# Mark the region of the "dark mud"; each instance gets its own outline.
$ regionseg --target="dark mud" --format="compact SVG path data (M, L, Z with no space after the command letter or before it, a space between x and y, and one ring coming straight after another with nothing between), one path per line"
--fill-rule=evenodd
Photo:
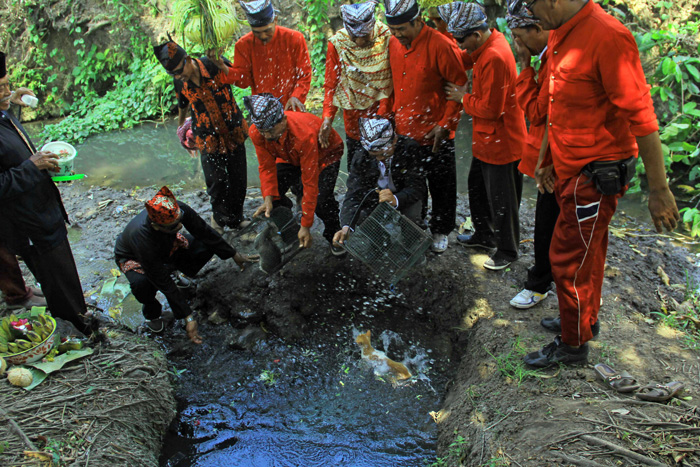
M657 235L620 212L614 217L604 284L601 335L592 345L590 365L528 375L518 365L523 353L542 346L554 337L539 327L539 319L557 313L556 296L530 311L513 310L507 302L519 291L532 260L532 200L525 200L521 209L522 231L521 259L505 271L494 273L480 267L487 256L452 243L444 255L429 255L427 262L391 291L357 261L332 257L315 227L315 247L300 254L279 273L270 278L253 266L240 273L233 262L214 260L201 271L193 306L201 313L204 344L198 348L187 344L182 328L175 326L163 339L180 407L179 417L170 429L160 463L180 460L182 465L420 465L425 462L443 465L581 465L582 461L607 465L639 465L633 458L594 446L579 436L586 432L670 466L679 455L689 465L697 465L697 456L678 440L657 441L657 432L634 439L638 419L668 423L695 423L689 401L673 405L649 404L614 392L595 382L592 365L601 361L630 372L642 383L682 380L692 396L700 387L700 359L683 333L659 323L655 313L684 305L687 278L696 275L696 256L669 238ZM96 187L64 186L61 191L74 220L74 248L86 290L96 290L111 273L113 238L153 192L153 187L129 192ZM375 346L382 350L381 332L396 332L402 342L390 344L388 354L425 376L408 386L395 388L388 381L378 380L362 362L353 334L371 328ZM204 193L175 193L208 218L209 206ZM251 190L246 208L252 212L259 202L257 190ZM469 214L467 205L460 200L459 221ZM658 271L660 267L668 277L668 286Z

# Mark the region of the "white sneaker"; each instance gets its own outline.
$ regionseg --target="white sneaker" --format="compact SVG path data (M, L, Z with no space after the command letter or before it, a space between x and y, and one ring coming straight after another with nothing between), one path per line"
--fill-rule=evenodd
M536 305L542 301L548 296L549 292L545 292L544 294L538 293L527 289L523 289L510 301L510 305L518 309L528 309Z
M448 244L448 236L441 234L433 234L433 238L432 251L436 253L442 253L447 250Z

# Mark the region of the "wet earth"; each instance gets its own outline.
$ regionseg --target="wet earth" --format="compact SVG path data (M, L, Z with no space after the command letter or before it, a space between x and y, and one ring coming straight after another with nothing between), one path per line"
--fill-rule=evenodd
M589 365L530 374L518 365L524 353L548 343L553 336L539 327L539 319L557 313L556 295L528 311L513 310L507 303L520 289L532 260L533 198L527 195L521 208L522 241L521 258L508 269L495 273L483 269L484 252L464 249L453 240L444 255L433 255L392 288L355 260L331 256L316 224L313 248L298 255L278 273L269 277L254 265L240 272L233 261L212 260L197 276L198 289L191 302L199 314L204 345L189 345L181 325L175 324L158 340L167 354L179 411L164 440L160 465L218 465L275 466L316 465L362 466L407 465L562 465L560 453L590 461L594 456L601 465L638 465L621 455L589 451L580 441L555 443L563 434L596 431L595 420L603 420L612 409L644 410L645 418L663 417L667 406L638 407L633 396L624 399L596 383L592 365L601 361L631 372L643 383L682 380L690 395L700 389L700 364L696 344L680 331L664 324L660 314L694 304L688 301L697 272L697 256L681 244L683 237L659 236L621 207L612 224L601 315L602 332L592 347ZM113 239L159 187L116 189L79 183L60 185L72 223L70 236L87 299L117 321L131 315L123 324L138 331L139 307L130 295L106 300L105 287L118 290L125 278L113 276ZM405 385L393 384L389 375L378 375L362 358L354 336L371 329L373 346L406 365L415 377ZM211 211L204 191L174 184L176 195L208 219ZM260 202L258 189L250 188L245 211L252 212ZM250 241L226 235L240 251L250 251ZM470 214L467 201L460 196L458 224ZM648 454L664 462L674 457L670 446L664 452Z

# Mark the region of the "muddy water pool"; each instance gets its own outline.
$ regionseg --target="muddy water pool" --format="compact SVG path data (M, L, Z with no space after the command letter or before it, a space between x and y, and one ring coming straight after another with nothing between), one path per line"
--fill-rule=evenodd
M170 348L169 361L178 377L176 388L180 409L178 417L167 436L161 462L163 466L215 466L286 467L301 466L416 467L428 465L435 460L437 429L429 413L440 409L444 389L452 367L449 359L425 347L423 328L403 319L408 306L403 299L388 292L351 299L338 290L338 304L329 312L327 302L315 304L325 309L310 318L310 331L301 342L290 344L271 337L257 343L248 351L234 350L227 346L228 326L205 327L206 342L191 355ZM410 384L394 386L387 376L377 376L361 355L355 340L357 332L373 330L372 344L405 364L416 377Z

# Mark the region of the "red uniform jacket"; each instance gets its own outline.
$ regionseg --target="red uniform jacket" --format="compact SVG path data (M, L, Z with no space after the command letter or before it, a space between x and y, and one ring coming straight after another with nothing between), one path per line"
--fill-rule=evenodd
M546 51L542 56L536 81L534 68L530 67L523 69L516 81L517 100L525 115L530 123L529 131L524 145L520 163L518 168L523 173L533 178L542 142L545 132L548 103L547 87L542 84L547 82L548 70L548 55Z
M465 94L463 101L464 111L473 117L472 153L477 159L490 164L501 165L513 162L520 159L527 132L523 111L517 104L515 85L517 74L515 60L509 44L502 33L492 29L491 34L484 44L470 55L473 64L473 78L472 93ZM467 60L463 56L463 62L467 65Z
M447 100L442 86L448 81L461 85L466 84L466 75L460 61L456 44L436 30L424 25L418 36L407 50L395 37L390 38L389 53L393 84L393 110L398 134L410 137L422 145L431 145L435 142L424 138L437 124L452 131L452 137L459 121L460 111L459 103ZM380 113L385 114L383 108Z
M638 155L638 149L635 138L648 135L658 130L658 124L634 37L620 22L608 14L595 2L589 1L575 16L559 28L551 31L548 42L550 74L548 84L550 99L548 112L549 118L549 141L556 173L561 180L578 175L585 164L598 160L619 160Z
M236 42L233 65L230 69L225 82L241 88L251 87L252 94L269 93L278 98L281 96L281 101L284 106L291 97L295 97L304 103L310 88L312 73L307 45L303 35L299 32L277 25L272 39L265 45L250 32Z
M340 160L343 154L343 141L336 131L332 129L329 139L329 147L324 149L319 147L318 136L322 122L320 118L309 113L286 111L288 125L287 130L278 141L267 141L253 124L248 132L255 147L259 163L259 172L262 196L272 196L276 198L280 196L278 189L276 163L286 163L301 167L301 177L303 185L302 212L303 212L301 223L302 227L312 227L318 194L318 178L321 171L327 166Z

